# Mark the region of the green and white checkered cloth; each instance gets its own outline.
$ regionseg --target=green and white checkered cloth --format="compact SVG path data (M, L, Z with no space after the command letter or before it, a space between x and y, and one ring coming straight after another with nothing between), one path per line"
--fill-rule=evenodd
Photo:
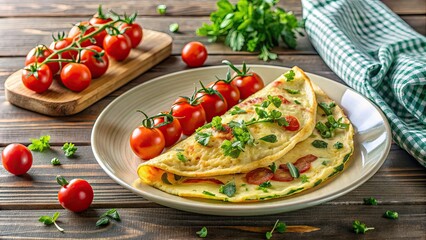
M426 38L415 31L382 3L376 0L302 0L306 31L313 45L326 63L336 74L350 86L369 98L379 106L387 117L391 126L394 141L426 167Z

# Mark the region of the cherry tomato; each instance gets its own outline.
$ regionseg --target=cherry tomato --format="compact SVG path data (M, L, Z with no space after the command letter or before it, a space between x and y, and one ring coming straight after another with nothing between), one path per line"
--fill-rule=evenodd
M51 43L50 48L51 49L55 50L59 50L67 47L72 44L72 38L63 38ZM74 60L77 58L78 52L74 50L70 50L60 53L60 59L65 59ZM69 63L62 62L59 64L63 67Z
M202 105L198 103L190 104L187 99L183 98L178 98L172 107L173 116L178 119L182 128L182 132L186 135L190 135L195 132L196 129L200 127L205 123L206 119L206 115Z
M182 133L182 129L180 124L178 120L172 116L171 117L165 116L163 117L159 117L154 119L154 123L158 130L160 130L163 135L165 139L165 147L167 147L171 146L177 142L180 138ZM165 122L165 118L169 123L160 127L157 126Z
M206 121L209 122L211 121L213 117L222 115L223 114L228 110L227 103L225 98L221 99L220 96L214 93L211 94L207 93L201 92L196 95L198 99L198 97L200 97L200 101L202 106L205 111L206 117Z
M133 151L136 155L142 159L147 160L151 159L159 155L163 150L165 146L165 139L163 135L159 129L153 128L149 128L144 126L140 126L134 129L130 137L130 145Z
M219 81L215 83L210 83L208 86L219 92L223 97L226 101L228 109L232 108L233 106L237 104L240 98L240 93L237 87L231 84L227 83L223 81Z
M258 91L264 87L264 83L262 79L258 74L251 72L249 72L247 76L237 76L232 82L232 84L238 88L240 92L240 97L242 100L245 99L254 93Z
M88 67L83 64L79 63L69 63L61 70L60 77L63 84L69 89L76 92L80 92L87 88L90 84L91 80L91 73Z
M91 73L92 79L93 79L97 78L101 76L107 71L109 64L109 60L107 56L103 50L103 49L97 46L89 46L85 48L87 49L82 50L81 53L80 63L86 65L89 69ZM91 50L94 50L98 53L96 53Z
M92 188L90 184L86 180L80 179L73 179L68 183L62 176L57 176L57 182L62 186L58 193L58 198L59 202L64 208L74 212L81 212L89 208L92 202L94 197L94 193Z
M84 32L84 36L85 36L95 31L95 29L89 22L85 21L78 23L73 26L68 34L68 38L74 39L78 37L80 40L81 36L81 33ZM92 45L92 43L90 39L87 39L80 43L81 48L82 47L86 47L90 45Z
M53 50L52 50L47 47L43 45L41 45L34 48L27 54L25 62L25 66L35 62L41 63L42 62L49 56L53 53ZM52 74L55 75L59 70L59 63L57 62L51 62L46 64L50 67L50 69ZM55 55L50 58L52 59L57 59L58 57L59 56Z
M288 170L284 170L280 168L278 168L275 172L272 178L272 180L282 182L289 182L293 180L295 178L293 178Z
M183 180L183 183L211 183L221 185L225 184L223 182L217 179L213 178L191 178Z
M274 174L270 169L261 167L263 168L258 168L251 171L246 174L246 181L250 184L260 185L261 184L272 179L272 178Z
M297 131L299 129L300 125L298 119L296 117L289 115L291 116L287 116L285 117L286 121L290 124L284 128L287 130L290 131Z
M129 56L131 48L131 42L128 36L123 34L122 34L114 36L110 35L106 36L103 43L103 47L107 54L111 57L117 61L122 61L126 59Z
M198 42L188 42L184 47L181 54L182 56L182 60L190 67L198 67L203 65L207 58L208 54L206 48L202 43Z
M33 160L32 154L29 149L25 146L21 144L10 144L4 148L2 152L2 163L5 169L12 174L16 175L20 175L24 174L31 168Z
M100 15L98 11L98 14L91 18L89 22L90 24L94 26L98 25L102 25L112 21L112 19L107 17L101 13ZM94 36L94 38L96 41L96 45L102 48L103 46L103 40L107 34L108 33L104 30ZM95 27L95 30L97 30L97 27Z
M44 65L38 66L34 64L36 63L33 63L23 68L21 78L24 85L29 89L36 92L37 93L43 93L49 88L53 81L53 78L52 73L50 69L46 64Z
M261 77L257 74L251 71L250 72L248 67L247 66L244 62L241 70L236 67L230 62L228 60L224 60L221 62L227 65L236 72L234 74L234 80L233 78L232 84L238 88L240 92L240 96L241 100L245 99L254 93L258 91L264 87L264 83Z
M142 40L143 36L143 32L142 28L139 24L135 23L124 23L118 28L121 30L126 29L125 32L125 33L129 38L131 41L132 48L136 48L140 43Z

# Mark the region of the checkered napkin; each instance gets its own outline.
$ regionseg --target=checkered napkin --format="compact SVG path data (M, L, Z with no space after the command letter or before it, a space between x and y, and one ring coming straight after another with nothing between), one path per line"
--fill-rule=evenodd
M426 167L426 37L416 32L382 3L376 0L302 0L306 31L313 45L326 63L334 72L350 86L364 95L377 104L387 117L390 123L394 141Z

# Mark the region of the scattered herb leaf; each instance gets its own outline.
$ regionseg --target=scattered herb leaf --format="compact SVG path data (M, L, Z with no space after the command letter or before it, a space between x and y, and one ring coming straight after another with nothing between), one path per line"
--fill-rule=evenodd
M54 157L51 161L51 164L57 166L55 165L60 165L61 163L59 159L55 157L55 159Z
M100 216L99 220L96 222L96 226L101 226L108 225L111 219L113 220L120 221L121 221L121 219L116 209L114 208L109 210Z
M267 97L270 102L277 108L279 108L281 106L282 102L282 101L279 97L275 96L268 95Z
M289 70L289 71L283 74L287 81L291 81L294 80L295 74L296 73L292 70Z
M302 182L303 183L305 183L309 182L309 177L308 177L305 175L301 175L300 178Z
M258 186L264 188L268 188L272 186L270 181L267 181L262 183Z
M397 219L399 216L397 212L393 211L387 210L384 215L385 218L393 219Z
M31 151L35 151L42 152L47 149L50 148L50 144L49 143L50 139L50 135L46 135L42 136L38 139L30 139L31 143L32 142L28 147Z
M75 153L77 151L77 147L72 143L66 143L62 146L62 150L63 150L66 157L72 157Z
M270 166L269 164L269 167L273 173L275 173L277 169L277 167L274 161Z
M208 232L206 227L202 227L201 230L196 232L196 233L199 237L204 238L207 236Z
M175 33L179 31L179 24L177 23L173 23L169 25L169 31Z
M378 205L378 203L376 199L372 197L368 197L370 198L364 198L363 200L365 205Z
M295 103L299 105L301 105L301 102L297 101L299 100L294 100Z
M157 11L160 15L164 15L166 14L167 6L163 4L157 6Z
M372 230L375 228L373 227L367 227L365 224L360 222L359 220L355 220L353 223L353 228L354 232L358 234L360 233L364 234L366 232L370 230Z
M60 214L59 212L55 212L52 217L48 216L41 216L38 220L46 225L49 225L54 224L57 229L61 232L64 232L64 229L58 226L56 222L56 221Z
M280 233L284 233L286 230L286 224L282 222L279 221L279 218L275 223L271 231L270 232L266 232L265 237L266 235L266 239L270 240L272 236L272 232L273 234L274 230L276 230Z
M216 117L213 117L212 122L211 120L212 127L218 131L224 131L226 130L222 124L222 118L218 116L214 116Z

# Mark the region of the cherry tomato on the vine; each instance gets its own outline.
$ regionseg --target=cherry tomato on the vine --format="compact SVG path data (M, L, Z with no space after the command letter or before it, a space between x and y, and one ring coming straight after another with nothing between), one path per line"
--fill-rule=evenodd
M165 139L165 147L167 147L171 146L177 142L180 138L182 133L182 128L178 120L171 115L166 113L163 113L164 116L159 115L161 116L155 118L154 121L155 127L159 130L160 130L163 135ZM162 126L158 126L161 124L166 124Z
M89 22L85 21L78 23L73 26L68 34L68 38L74 39L78 37L79 40L82 36L80 36L82 32L84 32L84 36L83 37L95 31L95 29ZM81 48L82 47L86 47L93 44L90 39L87 39L80 43ZM98 41L96 40L98 39L94 38L96 42Z
M245 99L251 95L258 91L264 87L264 83L261 77L257 74L253 72L248 68L247 68L245 63L243 63L243 66L241 70L237 69L232 63L226 60L224 60L221 62L226 64L235 71L234 78L232 82L232 84L238 88L240 93L240 97L242 100Z
M25 87L37 93L43 93L49 88L53 81L53 76L51 71L49 67L45 64L40 66L36 63L32 63L28 65L22 70L22 73L21 78Z
M225 113L228 109L227 103L225 98L217 91L212 88L208 88L204 87L201 82L203 89L201 89L199 93L198 92L196 96L200 101L202 106L205 112L206 117L206 121L209 122L216 116L219 116Z
M240 98L240 93L237 87L231 84L224 81L219 81L215 83L210 83L208 86L219 92L223 97L226 101L228 109L232 108L233 106L237 104Z
M92 202L94 197L94 193L92 188L90 184L86 180L80 179L74 179L69 182L61 176L57 176L56 179L58 183L62 186L58 194L58 198L59 202L64 208L74 212L81 212L89 208Z
M107 71L109 64L109 60L102 48L92 45L94 46L89 46L82 50L80 56L80 62L88 67L91 73L92 79L93 79L97 78L101 76Z
M165 139L163 135L159 129L155 128L149 128L144 126L140 126L134 129L130 137L130 145L134 153L139 157L144 160L148 160L153 158L159 155L163 150L165 146Z
M103 43L103 47L106 52L109 56L117 61L122 61L126 59L129 56L131 48L131 42L128 36L123 34L114 35L110 35L108 34L105 38Z
M27 55L25 61L25 66L35 62L41 63L42 62L53 53L53 50L49 49L47 46L43 45L39 45L31 50L30 51ZM46 64L50 67L50 69L52 74L55 75L59 70L59 63L57 62L51 62ZM57 59L58 57L57 55L53 55L50 59Z
M97 29L96 25L102 25L112 21L112 19L107 16L104 13L103 15L101 4L98 9L98 13L93 16L89 21L90 24L96 27L94 28ZM103 46L103 41L105 37L107 34L105 30L103 30L94 36L94 38L96 41L96 45L102 48Z
M182 56L182 60L190 67L198 67L203 65L206 60L208 56L207 50L205 46L201 43L199 42L188 42L184 47L181 54Z
M204 110L201 104L197 101L193 100L195 96L193 96L190 100L183 98L178 98L175 102L172 107L172 113L179 121L182 128L183 134L190 135L195 132L196 129L204 125L206 119L206 115Z
M60 76L62 83L69 89L76 92L80 92L87 88L90 84L92 77L91 78L91 73L89 69L86 65L79 63L70 63L65 66L61 71Z
M51 49L56 50L60 50L65 48L71 45L73 41L71 38L66 38L62 37L57 40L51 43L50 48ZM58 55L58 58L63 59L74 60L77 58L78 52L75 50L70 50L60 53L60 58ZM66 62L62 62L59 64L63 67L67 64Z
M2 152L2 163L5 169L9 172L15 175L20 175L24 174L31 168L33 160L32 154L29 149L25 146L21 144L10 144L4 148Z
M122 30L126 29L125 30L124 34L128 36L131 41L132 47L132 48L136 48L140 43L142 40L143 36L143 32L142 28L139 24L135 23L124 23L120 25L119 29Z

